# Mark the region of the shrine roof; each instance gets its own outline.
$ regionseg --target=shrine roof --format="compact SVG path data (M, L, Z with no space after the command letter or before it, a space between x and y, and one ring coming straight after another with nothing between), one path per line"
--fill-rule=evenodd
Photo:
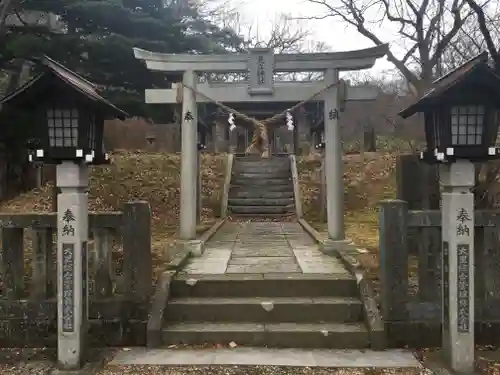
M117 107L99 94L97 85L89 81L80 75L74 72L63 65L47 56L40 58L35 58L31 60L40 67L42 67L41 72L12 92L8 94L0 100L0 105L6 104L13 101L17 100L25 95L28 95L31 89L45 78L54 79L59 81L73 90L81 94L92 101L103 106L112 114L121 119L124 119L130 115Z
M488 65L488 53L484 52L469 60L457 68L437 79L432 83L432 87L419 99L414 103L405 109L399 112L399 115L404 118L409 117L418 112L420 112L428 106L435 104L442 96L464 84L473 82L486 77L486 80L482 79L481 82L487 82L492 87L496 88L500 95L500 75Z

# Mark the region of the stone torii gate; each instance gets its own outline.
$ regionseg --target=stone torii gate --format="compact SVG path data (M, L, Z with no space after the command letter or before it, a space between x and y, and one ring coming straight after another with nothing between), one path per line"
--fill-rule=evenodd
M344 203L342 147L338 120L339 114L339 71L359 70L373 67L377 59L383 57L388 51L387 44L367 49L343 52L294 54L275 54L269 49L256 48L242 54L199 55L185 54L169 54L157 53L135 48L134 53L137 59L144 60L148 69L158 71L183 73L182 92L182 123L181 127L182 141L180 225L180 235L183 240L191 240L196 238L196 189L198 176L197 163L197 122L197 103L216 101L231 107L231 103L254 102L291 102L290 107L319 93L314 100L324 102L325 173L326 179L328 231L331 240L344 240ZM236 73L234 72L248 73L249 81L241 83L198 83L197 73ZM178 86L174 85L169 89L146 89L145 100L147 104L173 104L178 102ZM324 81L306 82L299 81L285 82L274 82L274 72L324 72ZM351 87L347 91L345 100L374 100L379 92L375 87Z

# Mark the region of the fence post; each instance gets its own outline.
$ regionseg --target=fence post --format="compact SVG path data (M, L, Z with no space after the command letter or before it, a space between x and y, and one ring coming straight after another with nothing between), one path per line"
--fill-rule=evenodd
M93 285L92 290L94 294L103 297L112 296L114 273L112 261L113 239L113 234L111 229L105 228L96 228L93 230L94 236L94 248L92 254L92 260L93 268L92 277Z
M21 296L24 290L24 253L23 228L18 228L4 227L2 230L2 247L3 251L2 260L2 271L4 287L4 295L11 299L15 299Z
M440 199L440 189L439 180L437 177L437 166L428 165L419 160L416 155L411 154L409 155L401 155L396 158L396 176L397 198L404 200L408 203L408 209L412 210L433 209L439 209Z
M381 302L384 321L405 321L407 317L407 311L406 304L408 300L408 258L407 235L407 219L408 211L406 202L399 200L385 200L381 202L380 213L380 229L379 243L381 294Z
M31 297L35 299L43 299L55 294L56 288L56 281L54 277L56 271L53 265L54 261L54 257L53 250L54 246L53 241L53 230L46 228L33 228L31 232L32 238L33 256L32 254L33 263Z
M149 203L145 201L134 201L125 204L123 212L123 242L124 264L124 275L125 293L134 300L148 298L150 294L152 286L152 265L151 242L151 209Z
M376 152L376 135L375 130L373 126L369 126L371 127L368 129L364 129L363 136L363 138L362 151L367 152Z

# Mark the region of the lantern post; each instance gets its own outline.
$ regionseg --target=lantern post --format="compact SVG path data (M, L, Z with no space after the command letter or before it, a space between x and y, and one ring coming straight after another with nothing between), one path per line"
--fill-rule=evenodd
M439 165L440 180L442 187L442 203L441 212L442 234L442 344L445 362L457 373L471 373L474 369L475 352L474 331L474 209L475 163L499 158L500 149L495 146L498 123L496 115L499 108L500 78L488 65L488 54L482 53L455 70L435 81L432 88L414 104L402 111L400 115L405 118L419 112L424 114L427 149L421 153L421 161Z
M29 161L34 163L55 164L57 172L56 185L61 191L57 198L57 318L58 340L58 366L64 370L75 370L81 368L84 359L86 338L88 330L88 313L89 309L88 294L88 260L87 247L89 230L87 189L88 185L88 165L110 163L104 150L103 139L104 117L125 119L128 115L99 95L96 86L51 58L45 57L31 59L36 65L36 76L27 83L3 98L0 102L1 106L29 116L33 138L29 142Z

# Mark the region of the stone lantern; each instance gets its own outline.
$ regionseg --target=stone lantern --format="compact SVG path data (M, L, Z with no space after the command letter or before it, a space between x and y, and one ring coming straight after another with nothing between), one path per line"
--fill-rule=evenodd
M14 113L27 114L34 127L35 141L30 144L29 161L57 165L56 185L61 191L57 198L57 256L58 362L59 367L66 370L73 370L81 367L83 359L88 326L88 259L87 255L88 229L88 205L86 189L88 188L88 164L109 164L109 159L104 149L103 140L104 118L124 118L128 115L98 94L97 86L48 57L34 59L38 69L36 76L0 101L2 108Z
M500 108L500 77L487 63L488 57L487 53L482 53L457 69L435 81L432 88L414 104L399 113L401 117L406 118L418 112L424 114L427 149L421 153L421 159L429 163L447 163L462 159L473 161L483 161L499 158L500 152L495 145L499 123L498 112Z
M499 122L497 114L500 107L500 75L488 65L488 53L482 53L451 72L435 81L429 91L415 103L399 113L404 119L416 113L424 113L427 148L421 155L422 160L429 163L438 163L441 183L443 189L441 215L442 241L442 336L445 359L455 373L472 373L474 369L474 355L475 351L474 332L474 197L472 190L475 184L475 168L473 162L481 162L499 158L499 149L495 146Z

